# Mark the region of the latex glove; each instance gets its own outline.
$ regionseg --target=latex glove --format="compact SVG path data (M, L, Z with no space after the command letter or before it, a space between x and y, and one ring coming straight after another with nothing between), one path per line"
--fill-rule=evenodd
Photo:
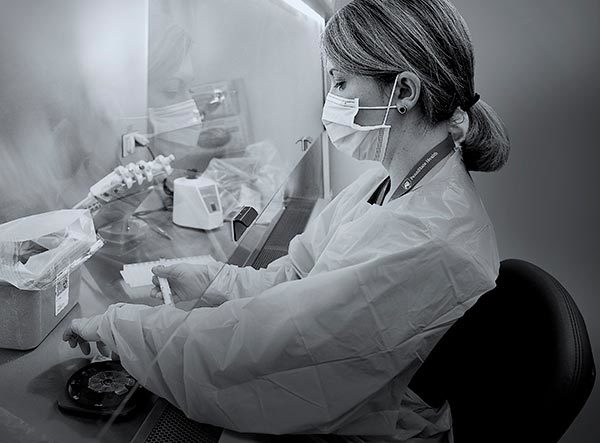
M214 273L208 265L204 264L195 264L181 263L170 266L157 266L152 268L153 276L152 281L155 287L151 290L151 296L157 298L162 298L159 284L158 277L166 278L170 286L174 302L186 301L200 298L211 283Z
M96 342L96 346L98 350L103 356L113 358L118 358L115 353L113 356L105 344L101 340L98 331L102 318L102 314L88 318L74 319L69 326L63 333L63 341L68 342L72 349L78 345L85 355L89 355L91 350L90 346L90 342Z

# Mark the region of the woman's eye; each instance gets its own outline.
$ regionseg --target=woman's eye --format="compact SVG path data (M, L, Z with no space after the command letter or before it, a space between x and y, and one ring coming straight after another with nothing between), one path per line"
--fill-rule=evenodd
M338 89L343 89L344 86L346 82L344 81L339 81L334 83L334 88Z

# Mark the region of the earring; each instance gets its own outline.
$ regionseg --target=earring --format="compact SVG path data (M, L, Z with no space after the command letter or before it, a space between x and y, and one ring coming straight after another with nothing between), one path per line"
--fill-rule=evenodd
M400 106L398 109L398 110L402 115L406 114L407 110L407 107L405 106Z

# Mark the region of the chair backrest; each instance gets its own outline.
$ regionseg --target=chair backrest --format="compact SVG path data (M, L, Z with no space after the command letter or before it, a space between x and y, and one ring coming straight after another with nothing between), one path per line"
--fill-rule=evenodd
M521 260L510 259L502 262L496 288L480 297L476 304L448 330L425 361L410 383L410 387L432 406L438 406L447 400L451 406L455 443L484 442L557 442L585 404L594 383L595 369L588 336L583 319L572 298L556 279L535 265Z

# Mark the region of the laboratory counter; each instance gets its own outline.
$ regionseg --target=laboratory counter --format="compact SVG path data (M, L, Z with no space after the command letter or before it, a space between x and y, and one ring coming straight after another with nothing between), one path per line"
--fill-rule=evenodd
M104 441L111 442L129 442L146 416L156 398L149 394L143 405L130 416L109 426L103 420L67 415L58 409L57 400L65 391L66 382L75 371L90 362L78 348L73 349L61 339L63 332L72 319L100 314L111 304L118 302L126 302L156 305L162 301L149 297L150 287L130 288L124 281L120 273L124 264L137 263L172 258L208 255L219 261L226 261L236 248L231 236L230 222L212 231L203 231L178 227L171 222L171 211L155 211L143 217L148 223L134 217L130 219L131 226L124 226L124 234L131 234L131 238L114 242L107 241L104 247L85 264L81 271L81 285L79 291L79 302L37 348L28 351L0 350L0 406L22 421L17 432L23 432L23 441L43 441L38 438L42 435L50 441L76 443ZM2 421L14 422L10 416L3 415ZM93 345L92 355L97 352Z

